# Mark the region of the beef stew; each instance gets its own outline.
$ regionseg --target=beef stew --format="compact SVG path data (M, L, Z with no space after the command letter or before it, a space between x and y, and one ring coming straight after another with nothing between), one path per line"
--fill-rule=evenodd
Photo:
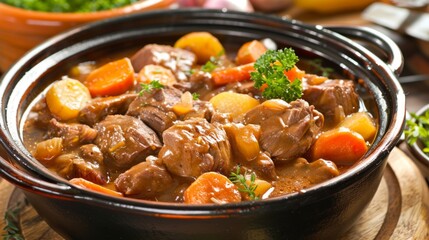
M256 86L254 78L258 61L266 51L261 41L251 44L246 43L235 53L225 53L222 45L212 34L200 32L189 34L178 40L174 46L148 44L131 56L101 64L91 63L89 69L76 66L67 76L51 85L29 112L24 128L24 141L26 146L40 162L57 174L80 186L105 193L128 197L167 202L183 202L189 204L221 204L240 201L265 199L299 191L337 176L359 162L372 142L377 128L376 121L366 109L356 91L357 83L351 80L333 79L307 72L297 67L301 62L294 63L291 68L280 71L291 84L298 85L303 97L289 101L277 98L270 99L263 93L274 87L266 83ZM269 64L275 67L280 64L275 60ZM257 45L257 51L247 47ZM61 82L63 87L55 85Z

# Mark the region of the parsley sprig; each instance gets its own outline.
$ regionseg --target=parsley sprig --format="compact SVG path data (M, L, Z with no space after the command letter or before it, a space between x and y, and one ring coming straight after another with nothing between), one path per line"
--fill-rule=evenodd
M404 131L405 136L409 144L414 144L418 139L422 142L424 146L423 151L427 154L429 154L429 111L426 111L423 115L418 115L414 113L410 113L410 117L406 122L407 127Z
M255 173L251 173L250 178L250 182L248 181L247 180L245 175L241 174L240 167L241 166L237 166L235 172L231 172L229 178L231 181L239 186L239 191L247 194L251 200L256 200L260 199L256 196L255 191L257 187L255 183L256 177Z
M251 72L251 79L255 82L255 87L259 89L263 86L266 87L262 93L264 97L268 99L279 98L289 102L301 98L302 94L302 87L300 79L288 79L284 72L292 69L299 59L292 48L286 48L282 50L269 50L266 52L255 62L254 67L256 71Z
M18 203L14 208L11 208L7 210L4 216L4 220L5 224L4 229L3 227L4 232L2 236L4 240L24 240L24 238L22 235L19 224L18 225L19 219L19 212L22 210L23 204Z
M146 92L150 92L154 89L160 89L164 87L158 80L154 80L149 83L142 83L141 86L141 91L139 93L140 96L144 94Z

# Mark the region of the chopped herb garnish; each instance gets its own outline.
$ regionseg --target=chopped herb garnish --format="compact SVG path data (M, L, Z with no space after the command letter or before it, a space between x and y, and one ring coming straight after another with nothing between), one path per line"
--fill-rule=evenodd
M141 90L139 93L140 96L144 94L146 92L150 92L154 89L160 89L164 87L159 81L155 80L154 80L149 83L142 83L141 86L142 89Z
M205 63L201 68L201 71L208 72L210 73L218 67L219 59L223 54L224 56L224 51L220 51L214 58L214 56L210 57L210 60Z
M424 146L423 151L427 154L429 154L429 111L426 111L425 113L421 115L417 115L414 113L410 113L410 117L406 122L407 127L404 131L405 136L409 144L414 144L418 139L422 142Z
M231 173L229 178L231 181L239 186L239 191L245 193L249 196L250 200L256 200L260 199L256 196L255 191L257 187L255 183L256 177L255 173L251 173L250 176L250 184L246 179L245 175L241 174L239 165L238 167L237 165L236 171Z
M299 60L292 48L286 48L282 50L269 50L265 53L255 62L254 67L256 71L251 72L251 78L255 83L255 87L259 89L264 86L265 88L262 94L267 99L279 98L289 102L298 99L302 96L302 89L301 80L297 78L295 79L290 79L285 75L285 71L291 70Z
M188 75L191 75L195 73L195 69L191 69L185 72L187 76Z
M198 100L200 96L200 94L194 92L193 94L192 92L192 96L193 100Z
M217 66L212 60L211 60L207 62L201 67L201 71L206 72L211 72L218 67Z
M314 68L314 71L311 72L316 72L319 74L320 74L325 77L329 77L331 73L333 73L334 70L331 68L327 67L323 67L322 64L322 60L320 59L315 59L308 61L308 65L313 68Z

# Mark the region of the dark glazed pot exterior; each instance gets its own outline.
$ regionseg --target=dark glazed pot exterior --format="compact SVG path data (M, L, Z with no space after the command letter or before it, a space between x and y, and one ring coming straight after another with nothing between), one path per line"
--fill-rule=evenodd
M1 141L7 153L0 161L0 172L3 177L23 189L29 201L49 225L65 237L71 239L333 239L349 229L372 198L381 180L388 155L398 141L403 127L405 115L405 97L395 75L401 71L402 57L397 47L388 39L371 30L338 28L333 30L367 42L376 39L372 44L384 49L387 63L360 45L337 33L319 26L308 26L298 22L277 18L272 16L225 11L192 9L160 11L133 15L84 26L58 36L35 48L14 65L4 76L0 86L1 99L0 126ZM379 118L379 131L374 143L362 161L350 170L338 177L298 193L267 200L223 205L192 206L180 204L160 203L112 197L78 189L53 175L32 158L21 142L21 120L25 110L34 98L66 69L79 62L107 56L113 52L141 47L147 43L171 43L179 37L191 31L209 31L216 35L225 46L234 46L252 39L270 38L280 46L289 46L295 48L299 56L317 57L327 59L339 68L364 81L368 98L363 100L369 103L369 110Z

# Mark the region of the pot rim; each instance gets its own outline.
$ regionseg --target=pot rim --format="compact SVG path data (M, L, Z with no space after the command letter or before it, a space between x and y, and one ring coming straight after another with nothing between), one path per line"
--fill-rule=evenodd
M29 61L51 45L66 39L76 33L105 25L112 21L125 21L130 18L142 15L149 17L155 17L161 14L171 15L176 14L191 14L197 12L201 14L225 14L243 17L254 17L266 21L271 21L280 24L289 24L304 31L309 31L317 37L324 36L343 44L372 60L374 67L380 68L389 80L387 83L392 100L392 104L395 109L391 109L392 113L392 118L384 135L379 137L377 146L370 149L364 160L348 171L334 178L300 192L260 201L241 202L237 204L213 205L187 205L180 203L164 203L126 198L118 198L76 188L65 181L60 181L55 184L50 183L36 178L34 179L26 177L17 180L26 182L36 180L36 184L42 184L36 189L28 184L22 184L21 187L54 197L60 197L72 201L86 201L92 204L102 204L107 207L119 207L131 210L139 209L147 213L173 217L177 215L183 215L199 217L208 215L221 217L232 214L248 214L255 209L266 210L268 206L282 207L286 201L298 204L304 204L328 197L330 193L337 191L332 187L342 184L346 186L350 185L354 178L373 171L372 167L382 165L390 152L399 140L405 121L405 95L391 67L364 47L337 33L318 25L310 25L304 24L299 21L256 13L251 14L227 10L197 9L175 9L173 10L159 10L117 18L100 21L79 27L52 38L29 52L10 69L2 78L9 80L13 78L13 74L19 71ZM12 138L4 114L0 114L1 142L11 156L18 158L25 157L16 146L17 141ZM0 85L0 92L8 91L8 85L4 79Z

